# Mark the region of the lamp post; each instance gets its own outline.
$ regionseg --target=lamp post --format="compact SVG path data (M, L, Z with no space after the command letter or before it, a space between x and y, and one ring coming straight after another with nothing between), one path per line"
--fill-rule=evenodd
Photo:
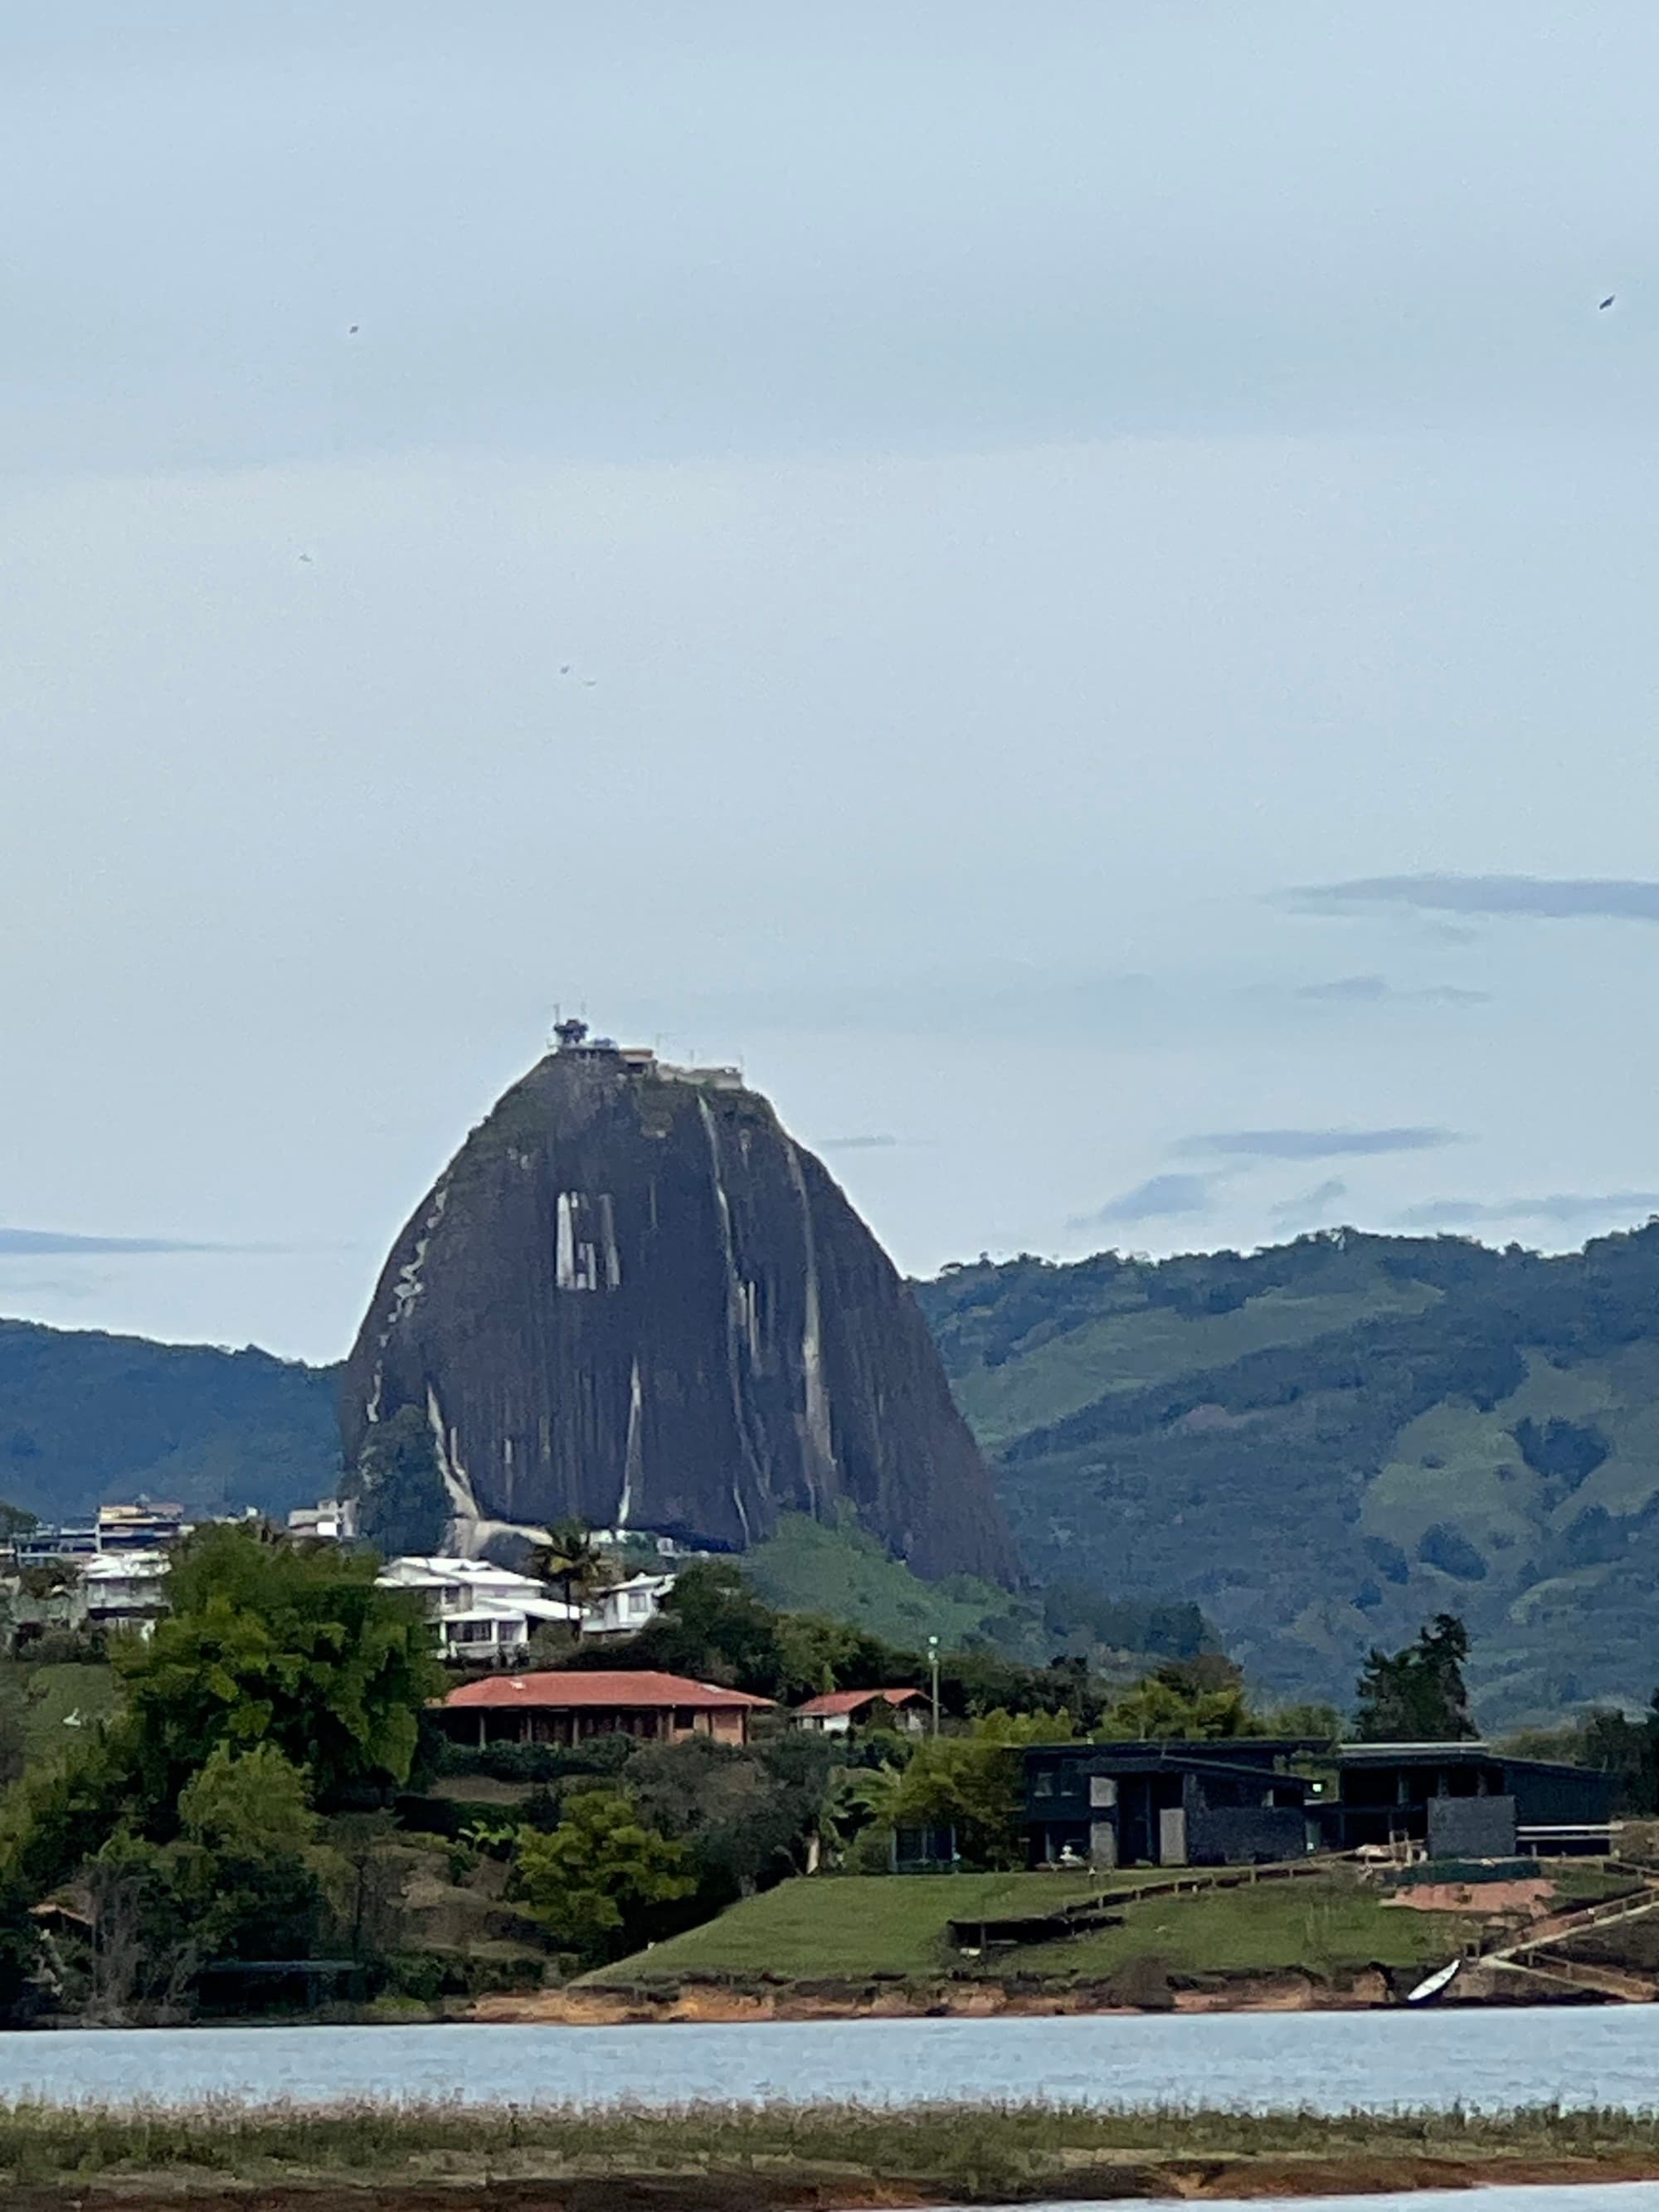
M939 1732L940 1705L939 1686L939 1640L937 1635L930 1635L927 1640L931 1683L932 1734L936 1740Z

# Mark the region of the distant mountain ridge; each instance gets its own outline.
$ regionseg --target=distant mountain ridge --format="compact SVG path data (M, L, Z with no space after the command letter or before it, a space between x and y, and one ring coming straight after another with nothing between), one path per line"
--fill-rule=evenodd
M1659 1587L1659 1226L1651 1225L1555 1258L1462 1241L1328 1232L1249 1255L1223 1253L1145 1263L1108 1254L1065 1267L1030 1259L953 1268L917 1289L962 1407L984 1447L1025 1561L1038 1579L1080 1575L1119 1595L1174 1596L1199 1602L1254 1680L1285 1694L1347 1699L1366 1646L1404 1642L1428 1613L1462 1613L1476 1639L1472 1682L1488 1726L1601 1699L1645 1702L1659 1674L1653 1603Z
M337 1370L281 1360L262 1351L172 1345L97 1332L64 1331L20 1321L0 1321L0 1498L50 1520L88 1514L100 1502L146 1493L205 1514L254 1505L279 1513L331 1491L338 1480Z
M1328 1233L1244 1257L1225 1253L1141 1263L1108 1254L1065 1267L1028 1259L957 1267L914 1288L1030 1571L1040 1583L1091 1581L1115 1596L1199 1604L1257 1680L1277 1692L1347 1699L1366 1645L1404 1642L1432 1611L1461 1611L1476 1638L1472 1678L1482 1723L1496 1727L1601 1698L1644 1703L1659 1676L1659 1227L1650 1226L1558 1258L1494 1250L1460 1240ZM0 1321L0 1497L54 1516L143 1490L205 1510L307 1503L338 1480L337 1369Z

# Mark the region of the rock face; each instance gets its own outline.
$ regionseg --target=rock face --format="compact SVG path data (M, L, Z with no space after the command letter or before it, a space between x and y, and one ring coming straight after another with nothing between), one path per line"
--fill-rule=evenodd
M478 1542L492 1523L539 1528L566 1516L740 1547L763 1538L783 1511L830 1518L847 1510L920 1573L1013 1579L1014 1557L981 1458L952 1401L934 1345L909 1291L821 1164L787 1136L769 1104L728 1070L679 1070L583 1039L574 1024L564 1042L512 1088L462 1147L396 1242L345 1370L341 1419L348 1465L355 1462L372 1425L412 1405L428 1419L463 1541Z

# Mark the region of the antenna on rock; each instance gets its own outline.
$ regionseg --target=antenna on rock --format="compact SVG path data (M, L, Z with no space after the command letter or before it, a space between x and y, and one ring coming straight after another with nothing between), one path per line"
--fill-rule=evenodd
M574 1049L580 1047L588 1034L588 1024L582 1019L556 1019L553 1033L559 1048L562 1050Z

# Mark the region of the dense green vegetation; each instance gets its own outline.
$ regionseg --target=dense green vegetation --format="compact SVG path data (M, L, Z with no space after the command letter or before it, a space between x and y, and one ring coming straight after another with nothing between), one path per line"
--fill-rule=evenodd
M743 1571L761 1597L782 1612L830 1615L902 1650L921 1651L933 1635L945 1650L993 1648L1017 1660L1038 1664L1059 1653L1084 1658L1107 1674L1133 1674L1148 1661L1190 1658L1215 1647L1215 1634L1198 1606L1112 1597L1079 1577L1059 1577L1041 1590L1015 1595L965 1577L927 1583L847 1518L832 1526L799 1515L785 1515L773 1535L742 1558Z
M65 1332L21 1322L0 1321L0 1497L50 1519L87 1514L103 1500L149 1494L201 1513L231 1512L252 1504L279 1515L335 1490L339 1461L335 1371L279 1360L261 1351L169 1346L93 1332Z
M1388 1743L1460 1741L1475 1737L1462 1669L1469 1656L1469 1638L1462 1620L1445 1613L1424 1627L1413 1642L1392 1656L1373 1647L1358 1682L1353 1735L1361 1741Z
M362 1537L389 1558L402 1554L430 1555L439 1550L452 1508L439 1467L430 1424L417 1408L405 1406L386 1420L373 1425L354 1467L341 1479L341 1493L357 1501L357 1528Z
M108 2021L188 2015L200 1998L202 1977L267 1960L331 1957L356 1962L358 1987L421 1997L539 1983L677 1934L811 1868L886 1867L896 1829L950 1823L964 1867L995 1870L1021 1863L1022 1745L1089 1728L1227 1735L1255 1725L1233 1670L1212 1656L1170 1662L1138 1685L1107 1682L1079 1657L1035 1668L988 1649L940 1655L941 1735L920 1741L883 1725L833 1740L763 1719L752 1744L606 1737L574 1747L459 1746L442 1735L430 1707L445 1682L417 1598L378 1584L374 1552L291 1540L259 1523L201 1528L171 1555L165 1614L149 1637L111 1636L107 1664L40 1656L0 1666L0 2012L56 2011ZM763 1602L734 1562L721 1559L684 1571L661 1615L630 1641L556 1654L572 1663L660 1667L787 1700L817 1689L926 1679L927 1660L825 1615L787 1613ZM573 1587L596 1569L591 1540L563 1530L544 1563ZM51 1902L54 1927L43 1930L32 1908Z
M1223 1252L1148 1263L1108 1254L1068 1267L1030 1259L953 1268L917 1289L960 1401L994 1461L998 1486L1035 1583L1024 1599L966 1584L922 1585L856 1533L787 1522L751 1559L759 1592L785 1610L831 1610L897 1648L994 1643L1027 1661L1068 1652L1104 1668L1112 1650L1180 1656L1218 1641L1272 1693L1347 1702L1368 1649L1399 1647L1436 1613L1456 1612L1470 1626L1474 1719L1486 1729L1545 1724L1599 1704L1639 1710L1651 1690L1650 1592L1659 1577L1659 1226L1551 1258L1463 1241L1327 1233L1248 1256ZM143 1490L209 1510L251 1501L276 1511L331 1489L338 1480L333 1373L237 1353L0 1323L0 1497L54 1515ZM438 1501L415 1439L390 1480L386 1540L433 1534Z
M22 1771L0 1802L0 2011L80 2002L101 2018L180 2005L202 1967L222 1960L311 1956L337 1917L326 1893L331 1875L348 1889L349 1838L324 1842L322 1816L350 1822L410 1778L428 1702L443 1682L417 1603L403 1593L378 1588L374 1555L287 1543L245 1523L204 1528L175 1553L167 1579L171 1611L149 1639L121 1638L112 1647L115 1701L81 1715L73 1739L27 1759L32 1667L14 1668L4 1686L24 1717ZM31 1907L73 1885L69 1950L45 1951Z
M895 1645L923 1649L930 1634L952 1650L980 1638L1035 1656L1037 1623L1034 1609L988 1584L959 1577L938 1584L924 1582L890 1554L880 1543L850 1523L832 1527L795 1514L783 1517L775 1533L744 1558L744 1569L760 1595L782 1611L827 1613Z
M1474 1715L1486 1728L1540 1721L1601 1701L1641 1707L1651 1689L1651 1592L1659 1576L1659 1226L1551 1258L1463 1241L1328 1232L1249 1256L1223 1252L1152 1263L1108 1254L1067 1267L1030 1258L950 1269L918 1290L963 1407L994 1458L999 1492L1037 1580L1076 1575L1121 1597L1183 1597L1200 1606L1250 1678L1283 1694L1347 1700L1368 1648L1402 1644L1426 1616L1455 1611L1472 1631Z
M559 1665L656 1668L739 1688L751 1694L791 1703L830 1690L896 1686L930 1687L930 1656L923 1645L889 1643L878 1634L822 1611L792 1612L766 1602L752 1587L744 1562L722 1558L694 1564L679 1575L658 1617L633 1637L560 1649ZM1113 1701L1134 1686L1120 1664L1096 1665L1097 1654L1059 1652L1044 1664L1032 1664L976 1639L955 1648L942 1636L939 1662L941 1711L951 1721L1000 1710L1017 1714L1068 1714L1085 1729L1100 1724ZM1237 1725L1212 1727L1182 1701L1186 1690L1237 1692L1238 1671L1223 1658L1201 1653L1155 1663L1174 1689L1178 1721L1200 1735L1240 1732ZM1165 1626L1170 1642L1179 1644L1185 1613L1173 1607ZM1176 1734L1179 1724L1143 1726L1137 1721L1127 1734ZM1122 1609L1159 1632L1149 1607ZM1108 1660L1119 1662L1127 1655L1109 1648Z

